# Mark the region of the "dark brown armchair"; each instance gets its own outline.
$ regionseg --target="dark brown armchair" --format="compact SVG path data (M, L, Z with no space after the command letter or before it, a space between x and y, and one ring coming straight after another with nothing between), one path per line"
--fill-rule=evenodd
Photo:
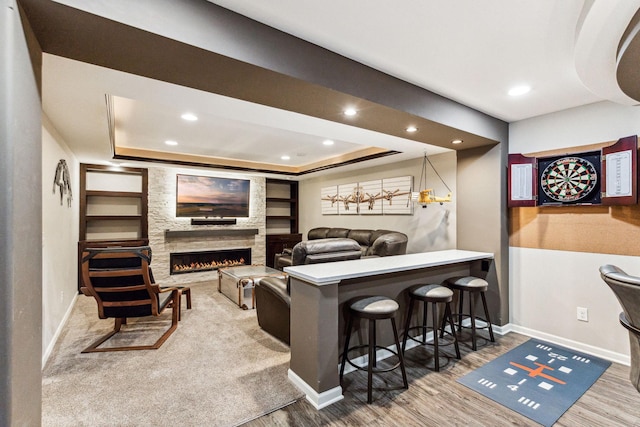
M629 332L631 364L630 379L635 388L640 392L640 277L630 276L621 269L612 265L602 265L599 270L602 278L615 294L623 310L619 315L619 321Z
M291 301L289 293L289 280L285 280L275 277L266 277L257 282L254 290L258 323L261 328L273 336L289 344L290 340L290 307ZM361 258L362 254L359 244L354 240L347 238L329 238L304 241L297 244L292 251L293 265L324 263L357 259Z
M177 328L179 316L181 292L179 288L173 287L162 288L153 283L149 266L151 259L151 249L147 246L137 247L105 248L86 248L82 254L82 273L83 281L82 294L96 298L98 313L100 319L115 318L114 329L81 352L96 352L158 349ZM154 344L122 347L98 347L120 331L122 325L126 323L127 318L151 316L160 316L168 307L172 307L171 325Z

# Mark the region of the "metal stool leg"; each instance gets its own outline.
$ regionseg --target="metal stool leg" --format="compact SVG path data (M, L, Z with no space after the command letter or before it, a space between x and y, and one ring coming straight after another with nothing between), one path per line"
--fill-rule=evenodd
M489 333L491 342L495 342L492 326L488 309L485 294L486 293L482 292L481 297L485 314L486 319L488 326Z
M422 342L426 342L427 326L428 302L422 301L423 310L422 331Z
M459 300L458 321L458 332L461 332L462 328L463 311L463 307L464 291L459 290L461 291L458 291L459 296Z
M408 390L408 382L404 362L404 358L402 352L398 350L397 352L400 364L403 380L404 388ZM396 326L395 319L392 317L390 318L395 339L396 349L399 349L399 341L398 334Z
M472 330L472 348L475 352L477 350L476 341L476 334L475 311L475 302L476 296L470 293L469 297L470 303L470 318Z
M372 326L373 332L373 352L374 356L373 361L373 366L377 368L377 355L376 351L377 343L376 336L377 338L376 326L376 322L377 321L374 320L370 321L370 326Z
M433 302L432 305L432 319L433 325L432 329L433 333L434 349L434 355L435 371L438 372L439 370L439 346L438 348L439 340L436 332L437 330L437 303ZM425 314L426 314L428 303L425 302L424 307L425 305ZM426 331L426 321L424 327L425 325L424 331Z
M367 397L367 401L369 404L372 403L372 384L373 370L375 358L375 320L371 319L369 321L369 337L368 352L369 356L368 365L368 374Z
M407 342L410 325L411 318L412 316L415 299L415 298L411 297L410 300L409 304L407 317L405 323L404 333L403 337L402 352L404 353L406 349L406 344Z
M440 332L440 338L444 338L445 329L446 325L449 320L446 316L447 316L447 312L445 309L445 313L441 323ZM446 303L446 306L449 310L449 316L451 317L451 321L453 322L453 318L451 312L450 303ZM455 328L454 324L451 325L451 333L454 337L455 335Z
M457 359L461 359L457 337L457 335L455 334L453 317L451 313L451 310L450 303L445 303L445 317L449 322L452 331L452 335L454 339L454 345ZM447 323L443 321L443 324L442 331L444 331L444 324Z

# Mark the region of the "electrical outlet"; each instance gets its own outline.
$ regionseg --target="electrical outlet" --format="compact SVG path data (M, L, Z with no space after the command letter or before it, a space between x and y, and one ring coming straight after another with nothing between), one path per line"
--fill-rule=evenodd
M577 307L577 320L588 322L588 309L583 307Z

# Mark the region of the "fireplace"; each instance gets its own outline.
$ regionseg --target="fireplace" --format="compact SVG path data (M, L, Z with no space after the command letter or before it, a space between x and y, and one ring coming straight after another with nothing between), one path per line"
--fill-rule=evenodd
M183 252L170 254L170 275L216 270L219 268L251 264L251 248L242 248L240 249L214 250L208 251Z

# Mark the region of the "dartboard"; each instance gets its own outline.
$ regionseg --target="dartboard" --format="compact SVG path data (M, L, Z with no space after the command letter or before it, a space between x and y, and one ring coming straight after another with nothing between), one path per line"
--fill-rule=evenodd
M551 162L544 170L540 176L541 188L548 197L559 202L568 202L580 200L588 196L597 184L597 173L593 164L589 161L583 158L577 157L564 157Z

